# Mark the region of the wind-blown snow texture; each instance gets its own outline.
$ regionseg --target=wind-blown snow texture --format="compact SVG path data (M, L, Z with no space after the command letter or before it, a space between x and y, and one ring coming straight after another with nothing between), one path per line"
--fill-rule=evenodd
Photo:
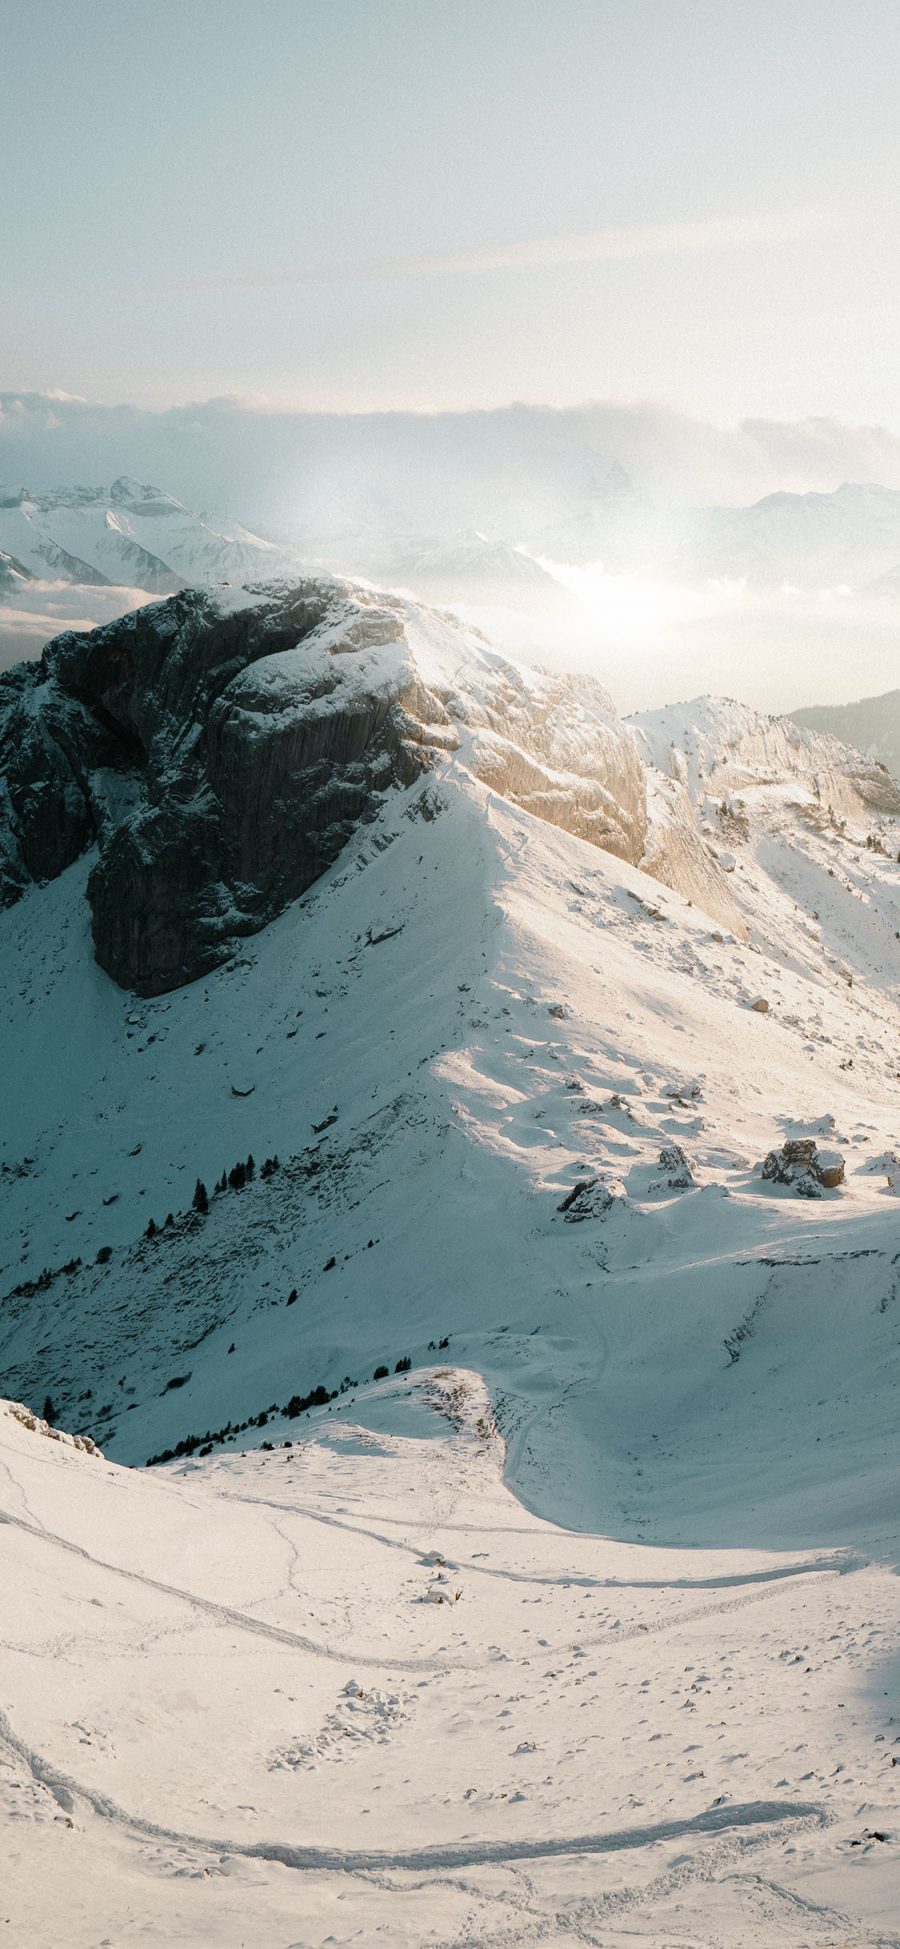
M139 1002L94 962L85 893L91 849L3 914L4 1233L0 1346L3 1391L98 1439L107 1461L0 1417L6 1583L1 1792L14 1825L3 1894L14 1940L92 1945L154 1929L169 1943L485 1943L896 1944L900 1903L897 1522L900 823L882 780L838 745L709 700L609 730L650 761L651 833L689 815L741 923L730 928L632 862L526 810L483 774L481 713L513 679L485 647L403 611L423 683L457 656L454 735L409 783L389 786L306 894L199 981ZM798 1135L844 1156L845 1184L811 1199L760 1176L763 1156ZM192 1454L147 1472L121 1468L182 1444ZM253 1178L214 1194L216 1181L252 1152ZM332 1398L308 1412L282 1412L319 1386ZM209 1190L209 1213L190 1209L198 1177Z

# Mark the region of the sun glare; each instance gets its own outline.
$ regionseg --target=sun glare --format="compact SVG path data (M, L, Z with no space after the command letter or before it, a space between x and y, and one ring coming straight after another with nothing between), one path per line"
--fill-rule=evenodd
M583 610L585 619L603 643L634 647L656 643L668 627L684 618L691 606L691 594L668 585L609 573L599 561L586 567L558 563L546 558L537 558L540 566L574 596Z

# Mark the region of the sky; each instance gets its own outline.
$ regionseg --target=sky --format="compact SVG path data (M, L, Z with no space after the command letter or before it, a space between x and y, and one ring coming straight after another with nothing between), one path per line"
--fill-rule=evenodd
M300 410L463 409L519 399L565 405L593 398L657 401L719 423L825 415L900 429L900 256L898 245L900 6L890 0L616 0L254 0L28 0L0 0L2 228L0 260L0 390L51 390L160 408L222 395Z

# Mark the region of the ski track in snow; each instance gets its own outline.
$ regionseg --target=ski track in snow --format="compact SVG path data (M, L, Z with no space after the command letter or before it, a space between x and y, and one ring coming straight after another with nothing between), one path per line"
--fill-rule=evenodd
M275 1862L295 1870L322 1870L341 1873L383 1872L388 1869L416 1872L548 1858L557 1855L601 1854L654 1845L658 1842L794 1821L824 1825L825 1816L816 1804L766 1802L713 1810L690 1819L608 1833L597 1833L552 1839L481 1843L473 1842L389 1853L305 1847L270 1841L248 1844L220 1838L210 1839L160 1825L124 1812L114 1802L62 1773L15 1735L6 1715L0 1711L0 1740L12 1755L26 1764L36 1780L47 1787L60 1806L69 1813L76 1798L84 1800L99 1817L133 1833L201 1850Z
M225 1625L299 1649L315 1657L333 1660L345 1664L349 1656L355 1656L357 1662L400 1671L419 1671L436 1669L436 1661L373 1657L369 1654L337 1651L306 1636L285 1629L226 1606L217 1604L194 1593L104 1560L69 1540L0 1510L0 1525L12 1526L60 1549L71 1552L96 1568L173 1598Z
M426 1440L384 1431L411 1418L433 1384L428 1375L405 1378L311 1421L301 1452L236 1455L147 1477L117 1469L0 1418L5 1510L1 1535L20 1539L14 1586L18 1628L4 1655L22 1696L17 1710L0 1700L0 1810L34 1793L34 1849L47 1833L77 1861L86 1847L99 1892L66 1943L92 1949L109 1915L166 1910L168 1942L239 1942L213 1891L244 1876L257 1917L277 1914L285 1943L299 1941L290 1896L270 1875L296 1871L313 1891L303 1943L326 1941L335 1883L370 1889L368 1929L404 1944L601 1942L618 1917L639 1941L665 1940L670 1901L687 1903L691 1944L718 1944L717 1903L752 1916L759 1934L730 1931L726 1940L888 1946L898 1939L875 1921L848 1923L827 1891L833 1867L868 1826L891 1827L886 1813L855 1814L860 1787L841 1788L842 1771L858 1769L873 1717L861 1697L846 1730L832 1707L843 1669L827 1657L836 1630L849 1649L886 1616L884 1570L862 1559L711 1563L709 1553L659 1552L659 1576L637 1576L644 1548L561 1532L535 1516L511 1524L512 1496L501 1480L502 1451L486 1428L480 1382L450 1369L440 1384L460 1400L469 1387L470 1421ZM255 1699L282 1739L299 1717L307 1738L335 1691L317 1679L337 1665L338 1703L359 1711L362 1742L343 1738L340 1710L323 1757L349 1782L330 1793L315 1757L273 1775L257 1757L274 1735L246 1716ZM365 1687L341 1681L367 1669L419 1676L402 1721L371 1743ZM206 1584L237 1573L253 1582L252 1612L155 1572L200 1545ZM178 1696L189 1699L219 1671L228 1703L181 1713L176 1748L160 1742L154 1703L180 1672ZM338 1579L349 1626L333 1646L278 1621L299 1597L326 1615ZM110 1751L103 1714L137 1682L142 1762L116 1757L127 1722L115 1708ZM391 1638L433 1639L431 1652L399 1658L363 1642L359 1626L374 1619ZM385 1833L365 1842L365 1806L380 1787L400 1798ZM15 1862L8 1898L22 1915L48 1912L43 1894L25 1896ZM598 1631L580 1609L607 1600L632 1607ZM40 1642L49 1609L72 1627L52 1648ZM219 1742L233 1712L226 1781L217 1786ZM348 1526L334 1504L378 1503ZM798 1635L816 1678L794 1679ZM831 1778L823 1750L834 1739L845 1758ZM671 1762L690 1784L672 1806ZM46 1684L72 1702L61 1725ZM105 1553L77 1539L99 1522ZM420 1601L462 1585L460 1604ZM62 1859L55 1868L61 1900L72 1900ZM762 1639L754 1618L761 1603L772 1616ZM260 1492L274 1469L285 1485L281 1493ZM873 1865L890 1873L890 1838ZM142 1533L146 1567L128 1562ZM465 1543L457 1559L446 1554L452 1535ZM190 1889L212 1891L197 1911ZM202 1803L219 1817L192 1820ZM471 1718L471 1740L453 1733ZM781 1701L770 1717L766 1687ZM763 1744L751 1755L754 1722Z
M839 1558L826 1557L770 1569L703 1578L629 1579L593 1576L569 1570L546 1576L507 1569L502 1570L468 1560L459 1566L469 1574L531 1584L563 1585L588 1589L656 1589L715 1590L773 1583L786 1578L796 1578L818 1573L844 1574L863 1565L865 1560L846 1553ZM398 1550L414 1558L420 1558L419 1546L384 1534L367 1525L353 1524L316 1511L315 1521L379 1542L386 1548ZM297 1506L256 1496L236 1495L227 1499L294 1514ZM443 1534L452 1533L454 1525L444 1522L441 1526ZM493 1534L505 1533L494 1528Z

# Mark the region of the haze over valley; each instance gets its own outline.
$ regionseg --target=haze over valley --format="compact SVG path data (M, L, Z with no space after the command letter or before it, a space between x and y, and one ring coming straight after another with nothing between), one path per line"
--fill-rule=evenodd
M845 482L804 492L781 489L748 504L692 504L682 499L687 482L739 491L749 477L798 470L828 480L866 444L854 429L770 429L767 436L725 436L649 413L516 408L487 415L319 419L216 406L185 414L126 415L69 401L0 400L0 464L11 484L0 490L0 655L5 663L34 654L68 621L88 624L183 585L211 586L285 568L349 573L453 607L511 651L535 662L591 671L613 688L625 709L657 705L673 696L727 690L755 708L779 712L814 703L848 703L861 654L873 689L888 688L895 674L900 598L900 488ZM107 485L84 486L91 465L104 467ZM697 466L702 433L718 455ZM139 480L115 472L125 461L142 465ZM879 458L889 471L898 465L884 440ZM786 460L792 432L799 456Z

